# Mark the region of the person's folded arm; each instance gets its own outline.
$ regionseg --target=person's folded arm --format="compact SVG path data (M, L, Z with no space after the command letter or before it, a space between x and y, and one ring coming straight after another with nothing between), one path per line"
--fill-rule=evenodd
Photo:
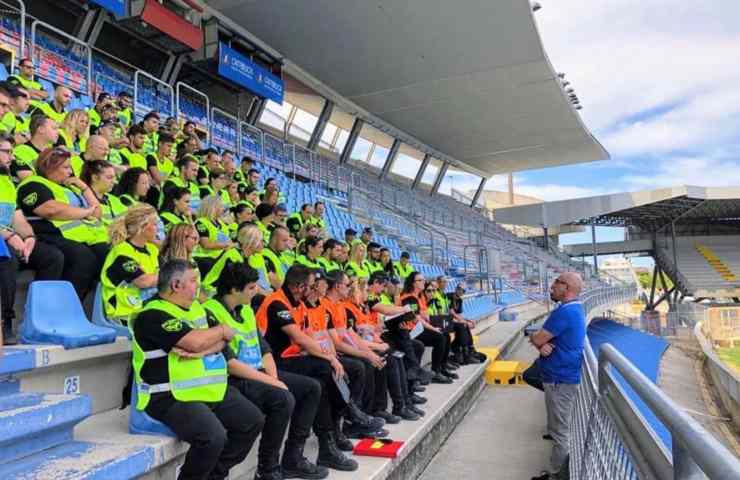
M65 204L55 200L48 200L34 209L33 213L38 216L49 220L64 221L77 220L81 220L91 215L93 209L89 208L80 208Z
M530 335L530 341L535 347L539 348L548 343L554 336L548 330L542 329Z
M140 288L148 288L157 287L158 275L159 274L156 273L152 274L142 274L132 281L134 285Z
M211 350L218 351L222 350L225 337L225 326L219 325L211 328L192 330L184 336L177 342L176 346L192 353L204 353Z

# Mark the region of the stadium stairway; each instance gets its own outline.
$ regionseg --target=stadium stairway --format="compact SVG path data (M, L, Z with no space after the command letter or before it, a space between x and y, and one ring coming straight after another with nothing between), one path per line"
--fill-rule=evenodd
M120 410L121 392L129 371L130 347L126 337L118 337L113 343L66 350L62 346L42 345L22 345L5 347L3 360L0 364L0 432L13 432L0 440L0 479L125 479L130 478L171 479L182 460L188 445L166 436L129 434L129 408ZM392 438L406 442L399 458L393 460L367 457L360 459L360 471L350 473L332 472L331 478L408 479L419 473L472 404L483 387L486 364L462 367L460 380L451 385L433 385L428 391L427 416L421 421L389 426ZM516 321L498 321L499 305L479 322L475 332L493 340L497 349L505 353L522 338L524 328L536 321L545 311L541 305L532 302L506 308L519 313ZM252 452L246 461L234 469L231 478L251 478L256 464L256 453ZM314 438L307 446L307 456L316 457L317 446ZM428 351L424 361L430 361Z

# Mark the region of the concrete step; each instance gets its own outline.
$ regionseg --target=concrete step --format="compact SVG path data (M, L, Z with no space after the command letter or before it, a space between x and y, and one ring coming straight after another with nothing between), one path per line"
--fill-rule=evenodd
M89 396L73 395L58 395L35 393L17 393L0 397L0 432L3 432L0 441L0 464L12 463L20 459L71 440L73 436L73 427L91 414L91 400ZM10 478L1 474L0 478Z
M37 480L41 479L60 480L84 479L89 480L103 480L135 478L147 471L148 466L153 463L153 449L105 443L94 443L70 441L7 464L0 465L0 478L20 480Z

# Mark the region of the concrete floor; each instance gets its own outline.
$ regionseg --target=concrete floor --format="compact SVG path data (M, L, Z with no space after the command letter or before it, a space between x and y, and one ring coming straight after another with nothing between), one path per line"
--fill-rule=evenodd
M527 479L538 474L549 466L550 442L540 439L545 430L545 416L543 396L541 392L526 386L488 386L460 424L450 436L422 475L420 480L448 480L455 477L462 480ZM508 359L533 361L536 352L525 342L510 354ZM487 345L489 339L484 333L479 344Z

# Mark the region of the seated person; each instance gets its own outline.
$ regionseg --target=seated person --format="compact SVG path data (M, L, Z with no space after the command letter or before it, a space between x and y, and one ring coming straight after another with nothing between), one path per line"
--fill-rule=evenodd
M255 210L255 214L257 218L256 223L257 226L263 234L263 238L266 244L270 241L271 231L271 227L273 227L274 215L274 206L264 203L260 203Z
M297 257L295 261L312 269L321 269L322 265L318 261L323 251L324 242L320 237L312 236L304 240L301 245L301 252Z
M314 213L312 205L309 203L304 203L299 211L292 214L287 218L286 227L290 230L291 234L297 237L299 233L312 218Z
M15 157L11 165L11 174L15 181L20 181L31 175L36 174L36 163L40 153L46 149L55 145L59 137L59 131L57 123L42 114L31 116L29 127L31 137L28 142L15 146L14 151Z
M174 173L175 167L172 160L173 156L174 137L166 133L158 135L158 143L156 152L151 153L146 156L147 164L147 170L151 178L152 187L148 193L149 199L149 203L155 205L159 203L160 194L167 179Z
M225 348L236 334L233 328L222 324L208 328L205 309L195 299L198 286L196 273L188 262L181 260L171 260L163 265L159 272L158 293L134 319L132 344L134 377L138 395L132 407L145 412L171 429L179 439L191 445L180 471L180 479L227 478L231 468L244 460L264 426L264 417L259 409L234 388L228 385L228 365L234 359L230 349Z
M202 276L207 275L219 256L226 250L234 246L234 243L230 240L229 227L222 219L225 211L222 201L219 197L211 195L202 199L195 222L196 228L200 237L199 244L194 253L194 256L200 270Z
M144 169L137 167L132 167L124 172L114 190L114 193L127 208L140 203L147 201L147 194L150 188L150 176Z
M438 276L436 281L437 285L437 292L435 296L436 303L440 306L440 311L448 313L452 318L455 337L450 346L451 351L455 362L461 365L483 363L487 359L486 355L476 351L473 342L473 336L471 330L475 327L475 323L464 318L463 313L463 297L465 290L462 284L458 284L454 292L444 294L447 287L447 279L443 276Z
M364 243L356 241L351 244L351 251L349 260L344 269L351 277L369 279L370 273L367 268L366 261L366 247Z
M290 242L291 238L287 229L283 227L277 227L273 232L267 245L260 253L264 259L269 281L273 289L277 291L282 286L285 274L290 266L284 260L283 253L289 249Z
M98 280L102 266L108 251L107 236L101 222L102 213L100 205L92 190L82 180L73 176L70 161L71 153L61 148L49 148L41 153L36 163L37 175L29 176L22 181L17 190L17 204L27 218L34 217L29 221L38 240L54 246L64 254L64 265L62 279L72 283L81 301L94 287Z
M324 250L321 257L316 260L321 266L322 269L327 273L337 270L343 270L338 261L341 257L343 249L342 245L337 240L332 238L325 241L323 246Z
M176 171L169 176L165 182L163 188L163 193L166 199L170 190L176 187L188 189L191 195L191 204L194 200L198 200L198 207L200 198L200 190L196 180L198 169L198 161L193 155L184 155L177 163Z
M60 280L64 265L64 257L58 248L35 237L34 232L17 202L16 188L10 176L10 168L12 156L12 144L9 136L0 136L0 235L8 247L9 258L0 261L0 312L3 323L3 344L15 344L15 336L13 330L14 308L18 270L29 269L35 271L35 280Z
M238 361L229 361L229 384L238 390L264 413L265 421L259 445L257 471L255 477L261 480L289 478L326 478L328 470L310 462L304 457L303 452L321 397L321 386L318 381L305 376L278 370L269 345L259 332L251 305L252 300L259 291L257 272L245 263L230 263L223 271L217 282L217 295L203 304L207 312L209 325L223 324L234 329L237 333L228 344ZM281 443L290 422L290 428L283 453L282 468L279 460ZM247 227L254 230L253 236L261 242L260 234L256 227Z
M225 268L234 263L244 263L245 259L250 266L258 272L258 288L261 294L269 294L272 290L268 277L264 259L261 253L263 249L261 234L255 225L246 224L242 224L237 235L237 245L223 253L218 259L203 280L203 286L207 291L212 292L215 287Z
M114 166L110 163L104 160L94 160L85 162L80 178L85 183L89 185L99 202L102 210L102 221L105 226L109 225L117 218L125 214L128 209L112 191L115 185L116 177Z
M210 195L214 195L219 197L225 206L229 206L231 201L226 187L229 185L230 181L224 170L219 167L217 167L210 171L209 176L209 183L202 184L200 187L200 199Z
M119 218L110 226L109 235L112 247L106 258L101 274L103 303L107 319L125 325L143 308L143 302L152 296L158 280L159 258L159 248L153 243L156 238L158 219L156 210L148 204L138 204L127 211L125 215Z
M160 210L160 217L164 225L166 233L175 225L182 223L193 223L191 208L190 204L191 200L191 195L190 190L180 187L173 187L165 194L162 206Z

